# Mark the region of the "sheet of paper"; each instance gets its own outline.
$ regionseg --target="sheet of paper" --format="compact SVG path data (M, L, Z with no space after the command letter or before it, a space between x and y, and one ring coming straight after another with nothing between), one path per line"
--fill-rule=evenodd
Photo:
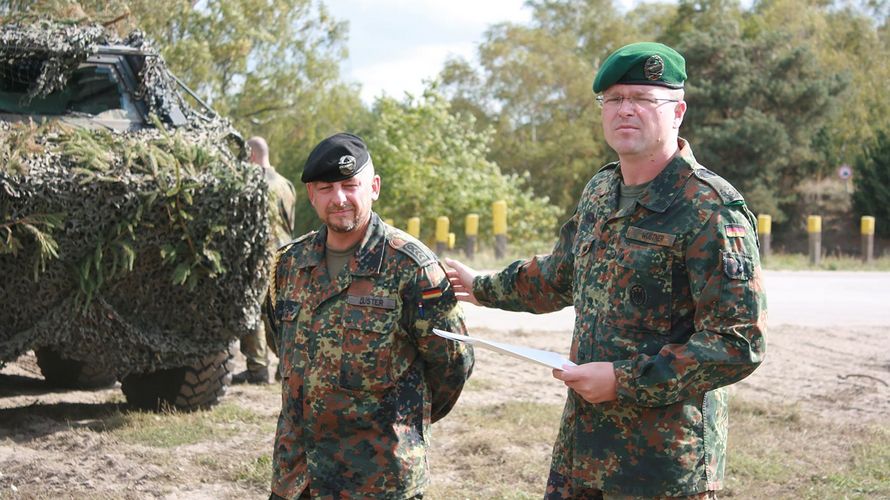
M564 365L577 366L573 362L554 352L487 340L477 337L472 337L453 333L437 329L433 329L434 333L444 338L467 343L471 345L486 348L504 354L543 365L552 368L562 370Z

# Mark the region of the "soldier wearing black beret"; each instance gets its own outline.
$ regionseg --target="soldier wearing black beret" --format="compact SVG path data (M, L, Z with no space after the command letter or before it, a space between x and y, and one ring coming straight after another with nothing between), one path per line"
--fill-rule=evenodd
M687 75L684 57L670 46L646 41L624 46L604 60L592 85L602 112L603 133L619 160L601 167L587 184L573 217L565 223L551 254L514 263L501 272L484 276L451 259L449 275L459 298L486 306L542 313L573 305L577 314L570 359L577 364L552 373L570 389L553 453L545 499L654 497L715 498L724 481L728 419L727 386L750 375L765 356L766 299L761 276L755 220L738 191L718 175L697 162L688 143L678 135L687 108L684 91Z
M309 155L301 175L311 203L323 223L322 227L280 248L274 277L267 301L279 346L283 399L273 455L272 498L421 498L430 480L426 457L431 423L444 417L453 407L473 367L473 348L436 336L431 329L466 332L460 308L439 259L418 240L383 222L371 208L380 195L381 182L364 141L354 134L340 133L321 141Z

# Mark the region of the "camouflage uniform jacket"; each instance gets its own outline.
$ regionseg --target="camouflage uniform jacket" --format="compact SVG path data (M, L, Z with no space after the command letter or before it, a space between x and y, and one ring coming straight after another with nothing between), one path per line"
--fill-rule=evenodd
M286 498L296 498L308 485L312 498L409 498L423 492L428 482L427 450L431 423L445 416L452 408L473 368L472 348L434 335L433 327L465 334L463 315L439 261L431 251L410 236L385 224L372 212L370 226L354 257L332 283L324 261L326 227L296 240L280 253L268 304L274 304L274 322L281 353L282 403L274 447L272 492Z
M618 401L590 405L573 391L569 391L550 469L570 479L573 485L633 496L681 496L722 488L727 436L727 397L722 387L747 377L761 362L765 352L766 299L762 284L755 220L738 192L729 183L697 163L688 144L680 138L680 151L652 182L631 208L617 212L620 174L617 162L606 166L588 182L574 215L564 226L551 254L513 263L500 273L475 278L474 293L482 304L503 309L544 313L573 304L576 316L570 359L577 363L612 361L616 373Z

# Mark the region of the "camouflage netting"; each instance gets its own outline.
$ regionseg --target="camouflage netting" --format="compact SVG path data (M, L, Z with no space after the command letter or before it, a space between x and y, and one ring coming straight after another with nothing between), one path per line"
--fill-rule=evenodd
M205 118L184 105L160 58L149 58L140 75L150 108L160 115L173 98L189 119L189 124L173 131L155 121L155 127L127 133L75 128L59 123L0 123L0 366L28 350L51 345L67 358L105 365L122 375L187 365L207 354L226 350L230 342L255 327L259 319L259 301L268 281L266 270L271 257L265 243L269 238L268 192L261 170L246 164L227 145L234 132L226 121ZM82 61L96 43L120 43L87 27L66 37L73 42L43 73L34 96L63 85L74 61ZM0 62L23 49L3 38L6 49L0 48ZM132 46L147 48L138 34L124 42ZM39 35L28 47L40 45Z

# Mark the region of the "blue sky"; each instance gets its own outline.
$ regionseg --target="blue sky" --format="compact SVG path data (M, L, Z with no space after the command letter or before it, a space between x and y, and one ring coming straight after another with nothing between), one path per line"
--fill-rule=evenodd
M462 56L472 61L476 61L476 51L488 26L500 22L525 22L531 19L531 11L523 6L523 0L323 0L335 19L349 21L349 58L341 67L344 79L362 84L362 100L368 103L383 93L401 99L406 91L416 95L423 90L423 81L437 76L448 56Z

